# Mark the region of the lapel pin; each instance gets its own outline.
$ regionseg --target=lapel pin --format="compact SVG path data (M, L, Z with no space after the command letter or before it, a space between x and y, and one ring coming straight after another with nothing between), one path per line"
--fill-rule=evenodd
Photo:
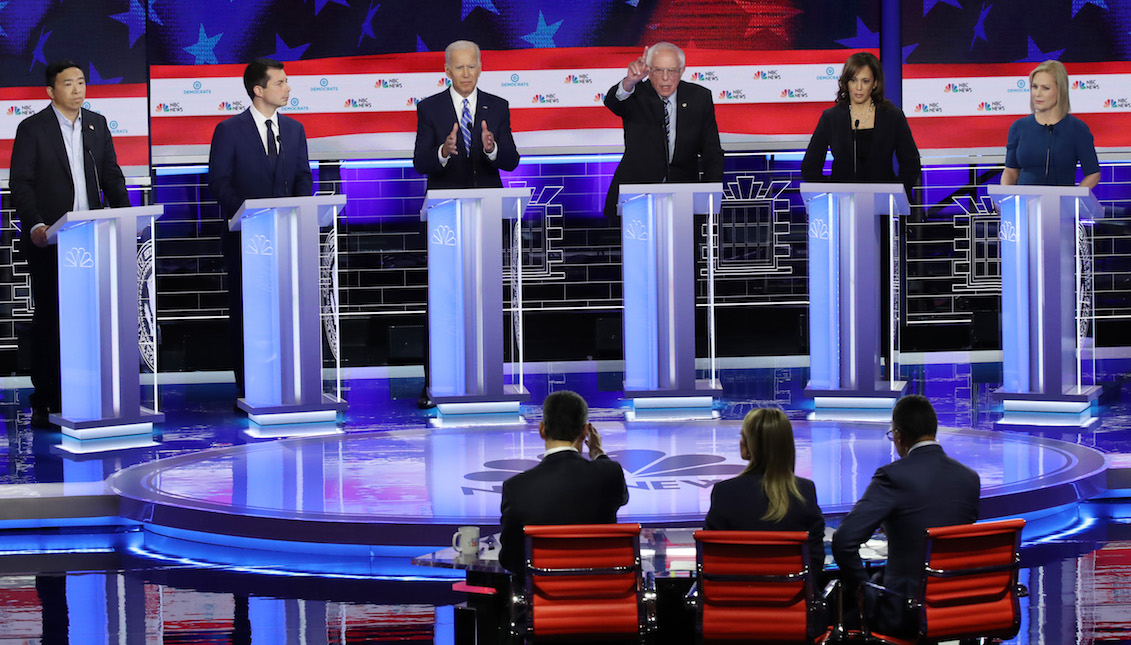
M681 107L685 108L687 107L687 103L685 102L683 103L682 103Z
M88 124L88 128L93 131L94 129L94 128L93 124Z

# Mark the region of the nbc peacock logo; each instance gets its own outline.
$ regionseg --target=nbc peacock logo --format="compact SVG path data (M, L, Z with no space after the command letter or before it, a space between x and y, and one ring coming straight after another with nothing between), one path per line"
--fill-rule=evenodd
M781 92L780 97L786 99L808 98L807 92L803 89L797 88L799 89L786 89Z
M172 102L166 103L162 102L157 104L154 109L154 113L178 113L184 111L178 102Z
M360 98L356 99L346 99L343 106L348 109L361 109L370 108L371 104L368 98Z
M1124 98L1112 98L1105 101L1102 108L1109 109L1127 109L1131 108L1131 100Z
M719 80L717 73L713 71L699 71L691 74L691 80L698 82L713 82Z
M556 104L560 102L555 94L537 94L532 97L531 104Z
M979 103L976 109L980 112L1002 112L1005 108L1002 101L984 101Z
M944 93L968 93L972 92L972 86L967 82L952 82L945 85L943 89Z
M927 113L941 113L942 109L938 103L918 103L913 110L916 113L926 114Z
M753 80L780 80L781 78L780 73L776 70L758 70L753 75Z
M592 80L588 74L570 74L565 77L564 84L592 84Z
M721 455L697 454L669 455L662 451L639 449L628 449L609 453L610 458L622 466L626 473L626 483L630 489L645 491L671 491L691 488L705 490L709 489L717 482L741 473L747 465L727 463L727 458ZM499 493L505 480L538 465L540 460L519 458L488 461L483 464L484 470L464 474L464 479L475 484L462 486L463 495L473 495L477 493ZM490 486L483 489L475 486Z
M421 99L417 97L410 97L406 102L406 106L415 106L420 103Z

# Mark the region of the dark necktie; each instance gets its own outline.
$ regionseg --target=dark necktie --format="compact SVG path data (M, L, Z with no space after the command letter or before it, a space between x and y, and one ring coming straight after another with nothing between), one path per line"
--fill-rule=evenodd
M669 110L670 104L668 99L662 99L664 114L665 142L665 148L667 152L667 160L670 162L672 156L671 143L670 116L670 112Z
M273 169L277 163L278 155L278 150L271 120L266 120L267 153L269 164Z

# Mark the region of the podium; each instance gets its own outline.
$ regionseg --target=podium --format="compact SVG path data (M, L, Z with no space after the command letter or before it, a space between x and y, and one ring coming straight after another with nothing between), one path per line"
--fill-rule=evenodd
M995 426L1056 426L1085 427L1096 422L1091 409L1102 389L1095 385L1091 279L1092 257L1088 226L1104 212L1089 188L1052 186L989 186L988 193L1001 212L999 236L1002 283L1002 319L1003 385L993 396L1003 402L1004 416Z
M898 291L899 277L897 217L911 212L902 184L848 183L803 183L799 186L808 212L810 380L804 392L815 400L813 419L846 419L888 421L895 402L906 390L906 382L898 380ZM884 267L882 241L883 226L889 229L891 263ZM891 335L881 340L882 318L885 311L891 312ZM881 371L882 342L888 345L890 360L885 379ZM883 270L889 270L891 288L882 294Z
M82 440L151 434L153 423L164 421L164 415L141 405L140 361L139 342L138 235L163 214L163 205L70 211L47 230L48 239L56 243L58 253L62 413L49 415L50 421L60 426L64 436Z
M531 197L531 188L516 188L428 190L420 217L427 222L428 266L428 352L429 394L441 415L466 414L509 414L518 412L520 402L529 398L529 393L521 383L509 384L504 382L502 270L502 220L521 218Z
M346 203L346 195L248 199L229 222L229 229L241 232L245 396L237 401L237 406L245 411L254 423L265 425L335 421L338 412L347 408L339 392L325 393L323 383L321 304L320 299L321 259L319 247L320 227L333 225L340 210Z
M714 395L722 389L714 378L697 380L695 358L695 214L708 214L708 231L721 208L722 183L688 183L624 184L619 188L619 208L622 220L624 383L625 397L631 399L636 410L682 408L712 408Z

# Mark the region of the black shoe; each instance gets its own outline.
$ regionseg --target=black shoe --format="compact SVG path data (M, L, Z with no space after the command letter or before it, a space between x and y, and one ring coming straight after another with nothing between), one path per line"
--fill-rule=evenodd
M47 408L33 408L30 420L30 427L38 429L47 429L53 427L49 419L49 413Z
M422 389L422 390L417 400L417 407L422 410L434 408L435 404L430 398L426 387Z

